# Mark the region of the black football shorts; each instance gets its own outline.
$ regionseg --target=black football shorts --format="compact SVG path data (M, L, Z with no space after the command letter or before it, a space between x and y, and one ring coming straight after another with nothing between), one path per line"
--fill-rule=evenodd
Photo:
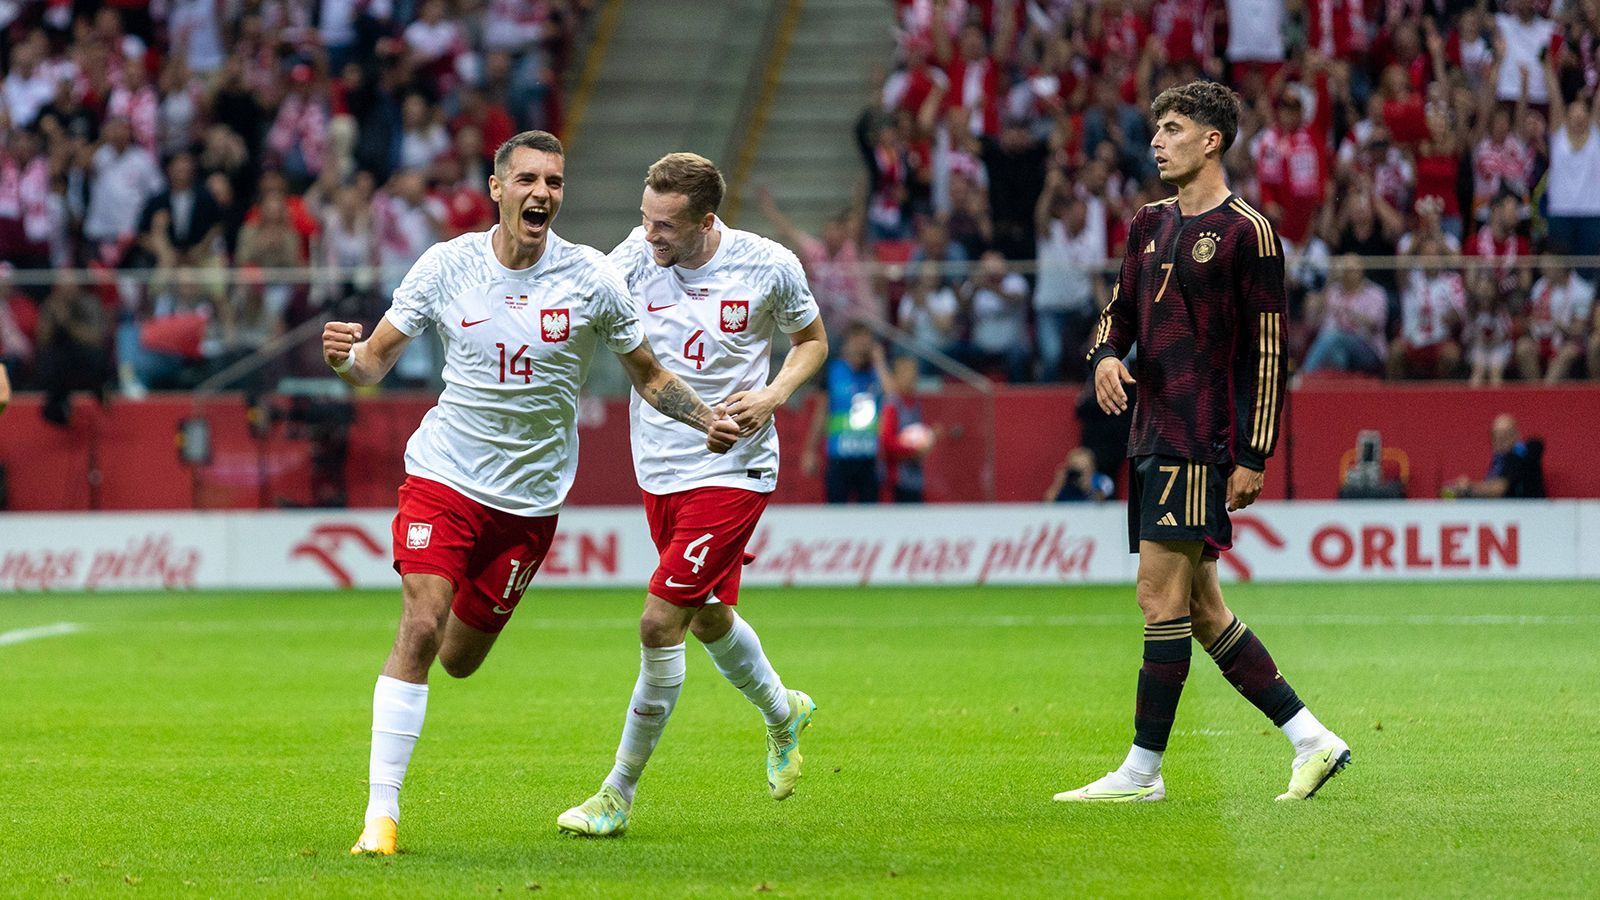
M1138 553L1140 540L1164 542L1200 541L1204 543L1203 555L1212 559L1231 547L1232 529L1226 506L1226 483L1232 467L1158 455L1146 455L1131 459L1128 497L1130 553Z

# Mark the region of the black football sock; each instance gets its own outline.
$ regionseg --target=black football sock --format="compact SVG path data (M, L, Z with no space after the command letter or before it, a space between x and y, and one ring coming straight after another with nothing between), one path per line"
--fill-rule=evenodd
M1159 753L1165 750L1172 727L1183 686L1190 668L1192 631L1189 616L1145 625L1143 662L1138 681L1134 746Z
M1280 728L1305 706L1294 690L1282 676L1268 651L1254 633L1235 617L1232 622L1207 649L1226 679L1250 702Z

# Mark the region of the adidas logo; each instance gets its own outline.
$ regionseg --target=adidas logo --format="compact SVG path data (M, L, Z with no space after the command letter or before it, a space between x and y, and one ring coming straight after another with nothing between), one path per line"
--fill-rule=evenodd
M1178 524L1173 513L1168 512L1159 519L1156 524L1163 526L1177 527Z
M1143 253L1147 254L1155 252L1156 248L1153 238L1144 248Z

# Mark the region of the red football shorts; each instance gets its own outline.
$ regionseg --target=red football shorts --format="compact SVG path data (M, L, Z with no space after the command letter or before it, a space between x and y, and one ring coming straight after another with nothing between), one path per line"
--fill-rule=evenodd
M658 566L649 584L650 593L680 607L699 608L712 597L730 607L737 603L742 567L755 559L745 550L771 495L730 487L703 487L666 495L642 494L651 535L660 554Z
M394 567L402 576L415 573L434 574L448 579L455 591L451 610L467 625L484 632L497 633L503 629L547 553L556 530L557 516L525 517L489 508L436 481L408 476L399 490L398 511L392 526Z

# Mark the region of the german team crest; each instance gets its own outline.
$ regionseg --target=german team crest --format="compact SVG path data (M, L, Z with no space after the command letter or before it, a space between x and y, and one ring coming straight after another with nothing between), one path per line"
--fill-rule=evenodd
M406 540L407 549L424 549L428 547L431 540L432 525L428 523L413 522L408 525Z
M1192 257L1196 263L1206 263L1215 256L1217 248L1217 234L1210 232L1205 232L1195 243L1192 250Z
M721 302L720 312L721 330L727 333L737 333L745 331L749 316L749 301L737 300L725 300Z
M570 317L568 309L547 309L542 311L540 318L540 330L543 341L549 343L556 343L566 341L570 335Z

